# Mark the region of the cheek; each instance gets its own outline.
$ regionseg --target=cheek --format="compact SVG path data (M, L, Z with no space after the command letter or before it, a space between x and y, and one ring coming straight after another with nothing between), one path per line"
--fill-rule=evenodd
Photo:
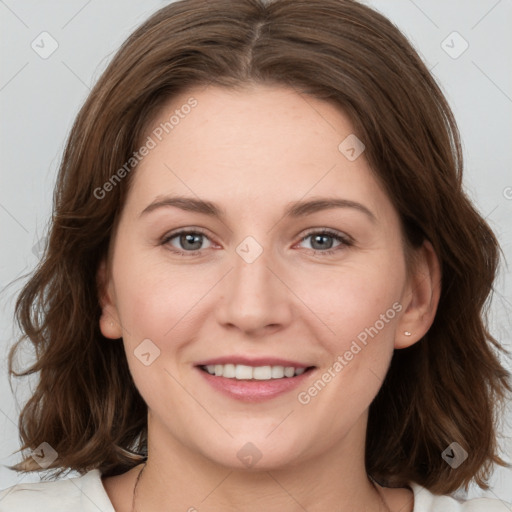
M114 279L116 283L116 299L118 312L125 331L125 343L130 347L137 345L144 339L148 338L152 340L163 350L178 350L181 339L188 339L197 328L197 316L201 314L204 303L201 299L212 289L219 278L214 271L201 271L193 265L171 266L164 257L146 257L144 253L132 254L118 258L114 263Z
M169 296L176 295L178 283L171 284L162 274L162 270L155 267L154 263L132 250L124 250L120 242L113 263L113 276L115 284L115 297L118 314L123 327L125 345L134 346L147 338L156 340L172 326L173 311L169 306Z
M198 301L201 290L194 286L197 277L189 275L184 276L180 271L170 272L168 267L137 254L118 257L114 262L114 275L118 313L124 329L123 341L130 372L137 388L150 409L158 409L163 402L173 407L187 407L187 397L173 378L176 374L176 369L169 361L175 359L182 346L190 337L190 333L193 326L190 321L193 316L190 311Z
M322 372L311 388L301 390L298 399L301 404L316 403L319 411L329 403L332 423L335 427L355 420L370 404L378 392L385 377L394 349L395 326L403 307L399 301L403 275L399 271L376 271L370 266L355 268L319 282L317 287L310 289L307 303L322 322L315 321L317 338L327 353L322 363Z
M117 306L124 327L129 337L151 337L157 334L161 335L166 323L168 330L172 325L173 313L163 295L165 289L166 296L172 295L176 290L162 285L161 281L155 280L144 270L128 278L120 275L116 289L118 296Z
M348 348L352 340L359 338L364 343L365 334L369 329L375 334L374 326L379 331L387 332L389 326L394 324L401 308L398 302L403 285L405 272L399 263L387 265L354 265L316 275L314 280L303 280L302 294L304 301L324 327L325 337L332 349L337 351Z

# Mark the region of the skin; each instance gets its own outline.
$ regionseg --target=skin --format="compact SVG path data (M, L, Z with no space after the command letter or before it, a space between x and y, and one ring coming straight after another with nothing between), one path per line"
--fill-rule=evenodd
M284 87L257 85L234 91L218 87L194 88L168 102L154 122L155 127L193 96L199 104L139 163L112 242L109 259L101 264L98 273L102 309L101 328L106 338L122 338L134 382L148 406L148 461L137 489L137 509L149 512L160 510L256 511L385 510L377 490L369 482L363 465L368 408L380 388L394 350L406 347L421 339L432 323L439 299L440 265L428 241L418 252L417 264L408 276L398 214L373 175L363 155L351 162L337 148L353 130L349 118L336 106ZM301 388L260 403L246 403L224 396L207 384L194 364L201 360L233 354L282 357L317 366ZM298 402L296 393L307 389L349 349L353 340L398 301L402 308L306 406ZM375 220L356 208L331 208L296 219L282 216L288 202L332 196L358 202L372 212ZM172 194L212 201L226 212L222 219L168 206L140 215L157 198ZM121 475L102 480L116 511L131 511L134 482L141 465ZM206 231L199 256L174 254L171 249L188 251L178 236L162 245L164 236L179 228L195 228ZM352 246L327 238L335 253L326 256L304 232L311 228L334 230L353 239ZM403 512L414 508L411 489L379 489L390 510ZM247 236L252 236L264 250L256 260L248 264L235 250ZM143 339L151 339L161 354L147 367L133 353ZM248 441L255 445L262 456L254 467L245 467L236 454Z

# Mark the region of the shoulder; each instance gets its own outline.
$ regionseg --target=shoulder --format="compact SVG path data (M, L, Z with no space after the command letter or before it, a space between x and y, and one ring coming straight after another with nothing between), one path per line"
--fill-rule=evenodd
M115 512L102 484L100 472L96 469L79 477L49 481L43 481L35 483L18 484L4 490L0 491L0 512L25 512L29 510L36 510L40 512L61 512L73 510L73 512Z
M409 485L414 494L414 505L413 512L506 512L510 512L512 509L509 503L496 499L484 498L472 499L465 501L461 501L450 496L432 494L429 490L417 484L413 483Z

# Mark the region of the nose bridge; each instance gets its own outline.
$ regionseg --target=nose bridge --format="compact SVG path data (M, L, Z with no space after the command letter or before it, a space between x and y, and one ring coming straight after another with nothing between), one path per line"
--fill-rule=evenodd
M254 238L248 237L237 246L233 259L233 269L224 281L222 299L218 307L218 318L222 323L236 325L242 330L249 331L254 331L270 325L282 325L288 323L290 316L290 306L286 288L283 284L274 274L276 265L271 256L273 251L260 245Z

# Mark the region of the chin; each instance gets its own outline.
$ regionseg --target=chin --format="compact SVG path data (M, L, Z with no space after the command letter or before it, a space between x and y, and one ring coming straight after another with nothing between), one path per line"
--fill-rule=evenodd
M299 443L293 442L288 434L284 440L278 436L271 440L268 434L268 430L263 433L251 433L231 439L224 445L220 444L217 437L216 445L210 444L201 448L201 453L215 464L223 466L232 470L244 470L254 472L281 469L296 465L305 446L297 447Z

